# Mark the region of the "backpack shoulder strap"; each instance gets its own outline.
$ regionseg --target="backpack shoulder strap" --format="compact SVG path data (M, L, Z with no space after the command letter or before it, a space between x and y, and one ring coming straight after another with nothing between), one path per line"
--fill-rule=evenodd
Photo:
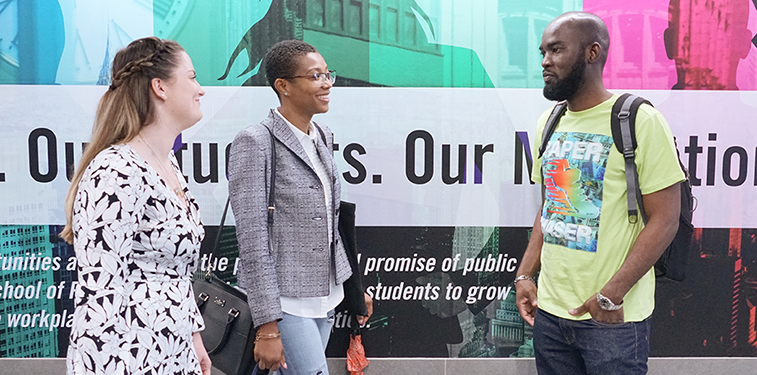
M614 143L619 152L623 155L624 159L626 181L627 185L628 209L628 219L630 223L634 223L638 222L638 216L641 215L643 221L646 222L646 215L644 210L642 196L639 185L637 168L635 162L635 150L637 146L635 130L635 122L638 109L642 103L646 103L652 105L649 101L639 96L626 93L620 96L613 106L611 114L611 127Z
M552 111L546 123L542 133L542 140L540 145L539 150L538 158L541 158L547 146L548 142L555 130L561 118L566 111L567 107L567 101L560 101L554 106Z

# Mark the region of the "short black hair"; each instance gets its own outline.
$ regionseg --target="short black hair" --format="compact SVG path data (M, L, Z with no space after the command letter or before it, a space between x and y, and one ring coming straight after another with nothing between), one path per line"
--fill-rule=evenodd
M316 48L309 44L300 40L285 40L277 43L268 50L264 59L264 67L267 80L269 84L278 96L279 94L274 85L276 79L294 76L297 68L297 58L308 53L317 52Z

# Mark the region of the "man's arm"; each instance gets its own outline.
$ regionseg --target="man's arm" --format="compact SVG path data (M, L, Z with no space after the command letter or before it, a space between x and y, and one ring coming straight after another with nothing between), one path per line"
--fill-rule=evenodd
M654 265L671 242L678 228L680 209L680 182L661 190L643 196L644 207L647 215L647 223L629 252L628 256L621 267L602 289L601 294L617 304L622 302L626 294ZM619 323L624 321L623 310L607 311L601 309L594 294L581 306L570 311L570 315L582 315L588 311L595 320L606 323Z
M543 236L540 222L542 209L540 208L537 213L528 245L516 274L518 276L524 275L532 277L540 270L540 259L543 242ZM534 322L534 318L537 306L537 288L534 282L528 279L523 279L516 283L516 304L522 318L529 324L533 326Z

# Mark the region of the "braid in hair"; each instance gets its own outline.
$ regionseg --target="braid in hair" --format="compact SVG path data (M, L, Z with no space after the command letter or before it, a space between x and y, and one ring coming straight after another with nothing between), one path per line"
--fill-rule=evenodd
M131 76L142 72L144 67L149 67L153 66L152 60L157 53L153 53L152 55L127 63L114 77L112 81L111 86L113 89L117 88L121 85L123 81Z
M155 61L158 60L161 62L167 60L164 58L159 58L160 55L170 51L166 43L159 39L154 37L143 39L144 43L151 41L155 43L155 47L153 52L140 58L127 62L119 71L114 74L110 89L116 89L127 79L132 76L144 73L145 69L153 66Z
M139 42L146 44L150 42L154 43L152 52L137 59L129 61L120 69L114 73L110 89L114 90L122 85L124 81L133 76L137 76L141 74L146 74L151 75L146 68L152 67L157 63L167 63L172 66L174 63L169 55L167 59L166 54L170 55L176 51L174 44L178 44L172 41L164 41L156 37L150 37L135 41L132 44ZM183 50L180 45L177 50Z

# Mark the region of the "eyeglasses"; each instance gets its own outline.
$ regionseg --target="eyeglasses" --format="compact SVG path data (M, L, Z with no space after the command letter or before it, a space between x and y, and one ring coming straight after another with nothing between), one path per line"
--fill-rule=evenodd
M315 80L322 82L330 81L333 86L336 80L336 70L331 70L327 72L317 73L307 75L303 75L287 77L281 77L285 79L302 78L307 78Z

